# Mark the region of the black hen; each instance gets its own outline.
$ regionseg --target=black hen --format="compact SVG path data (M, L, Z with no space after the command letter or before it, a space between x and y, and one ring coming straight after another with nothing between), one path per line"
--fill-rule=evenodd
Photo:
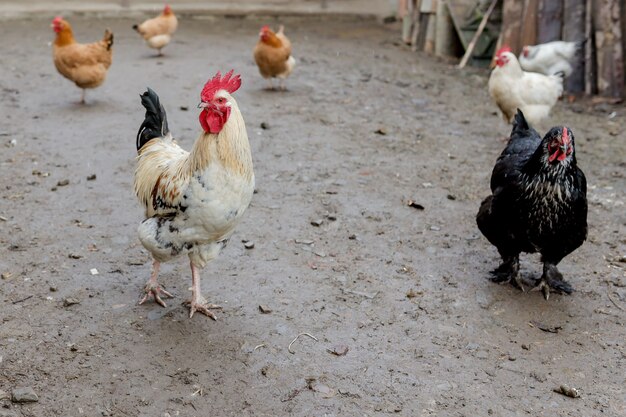
M542 254L543 274L537 285L548 300L550 289L569 294L574 290L563 278L556 266L559 262L583 243L587 235L587 213L586 180L583 172L577 167L574 146L574 136L568 127L553 127L542 140L536 130L529 126L522 112L518 109L509 142L495 164L491 179L492 194L482 202L476 218L478 226L483 234L498 250L503 260L502 264L493 272L493 282L509 282L523 289L519 271L519 254L523 252L532 253L538 252Z

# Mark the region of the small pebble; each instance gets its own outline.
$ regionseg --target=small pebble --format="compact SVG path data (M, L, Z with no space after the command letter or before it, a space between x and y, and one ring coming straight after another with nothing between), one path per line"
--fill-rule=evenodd
M352 240L356 240L357 238L356 234L352 234L348 236L348 239Z
M317 220L313 220L310 222L313 226L317 227L321 226L323 224L323 220L321 219L315 219Z
M11 396L8 392L1 390L0 391L0 401L2 400L6 400L11 398Z
M260 127L265 130L268 130L270 127L268 123L266 122L261 122Z
M305 239L295 239L295 243L298 244L312 245L314 242L313 240Z
M63 304L66 307L77 304L80 304L80 302L78 299L70 297L64 299Z
M250 241L246 241L244 244L244 247L247 249L253 249L255 246L254 242Z
M553 389L554 392L573 398L577 398L581 397L579 392L576 388L570 387L564 384L561 384L560 387Z
M20 403L31 402L38 402L38 397L32 387L17 387L12 392L12 401Z
M70 181L68 179L65 179L58 181L57 186L59 186L60 187L69 185Z
M187 106L181 106L179 107L181 111L188 111L189 107Z
M265 305L259 305L259 311L264 314L268 314L272 312L272 309Z
M96 174L92 174L86 177L87 181L91 181L96 180L97 177Z
M90 269L91 276L92 275L98 275L99 273L97 269L95 268L94 268Z
M530 346L527 344L523 344L521 345L522 349L526 350L530 350Z

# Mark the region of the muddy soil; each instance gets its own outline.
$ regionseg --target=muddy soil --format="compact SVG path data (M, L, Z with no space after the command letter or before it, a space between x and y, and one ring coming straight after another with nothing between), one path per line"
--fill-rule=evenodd
M285 93L267 92L250 55L260 26L274 20L220 18L184 20L164 57L156 58L131 29L132 21L73 18L78 41L98 39L106 26L115 32L114 62L105 85L87 94L88 105L79 105L80 91L54 70L49 43L53 38L48 19L2 22L1 66L0 193L0 389L10 394L16 387L33 387L39 401L22 405L3 398L0 416L369 416L391 414L407 416L617 416L626 414L625 369L626 362L625 193L624 108L586 102L559 103L545 125L568 124L576 135L578 159L589 182L589 239L559 266L577 290L571 297L553 294L547 303L538 292L521 292L509 286L493 284L486 278L499 261L496 251L478 232L474 219L480 200L487 195L490 171L510 129L496 113L486 91L487 71L463 71L397 44L399 29L370 21L291 18L285 21L298 64ZM190 148L199 131L196 106L202 84L218 70L241 72L244 86L235 94L246 121L254 158L258 192L226 251L202 272L206 298L223 305L216 322L198 314L191 319L181 302L188 298L191 279L186 258L164 265L160 280L175 296L164 309L153 303L136 305L150 270L150 257L138 241L135 229L143 216L132 190L136 130L144 118L139 96L147 85L158 91L168 112L170 126L184 148ZM541 275L538 256L524 256L521 270L528 279ZM563 383L580 390L577 400L552 391ZM423 211L406 205L409 198L424 207ZM246 249L241 240L254 241L254 249Z

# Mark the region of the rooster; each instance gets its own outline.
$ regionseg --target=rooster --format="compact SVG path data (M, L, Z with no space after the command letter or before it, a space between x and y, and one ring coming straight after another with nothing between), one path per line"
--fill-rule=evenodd
M232 94L241 86L241 79L231 71L222 78L219 72L202 88L199 120L202 132L189 153L178 146L169 131L166 114L157 94L149 88L140 98L146 110L145 118L138 132L136 142L138 154L134 183L135 192L145 211L146 218L138 228L139 239L153 257L152 274L145 287L145 294L140 305L152 295L158 304L166 306L160 295L171 297L157 282L160 263L182 255L188 255L192 273L192 296L190 302L190 318L197 311L215 319L212 309L221 307L207 302L201 293L199 270L216 257L225 246L251 201L255 182L250 148L244 120Z
M535 124L549 115L551 109L557 102L563 91L563 77L556 75L546 75L523 71L517 59L509 47L503 47L496 53L496 66L492 72L488 83L489 93L500 109L506 122L511 123L518 108L524 113L531 124Z
M294 58L291 54L291 42L284 34L284 27L281 25L278 32L274 33L268 26L263 26L259 34L259 40L256 45L253 52L255 61L263 78L267 79L269 83L269 89L274 90L272 79L279 78L279 87L285 91L285 79L290 75L294 68L296 62Z
M528 71L541 73L547 75L557 75L561 72L565 78L572 74L573 68L571 63L576 54L584 45L585 41L574 42L554 41L534 46L524 46L519 57L519 62L523 70Z
M112 61L113 33L106 29L103 39L97 42L86 44L77 43L74 38L71 25L61 17L57 16L53 20L51 26L56 34L56 38L53 44L53 61L59 73L76 84L82 90L81 103L85 104L85 89L99 87L104 81Z
M508 144L496 162L491 178L492 194L482 202L476 218L478 226L483 234L497 249L503 260L502 264L492 272L494 282L508 282L524 290L519 271L519 256L520 252L533 253L538 252L542 255L543 273L536 287L541 290L547 301L551 289L569 295L573 290L557 269L557 265L563 258L582 245L587 235L587 214L586 181L584 173L577 167L573 134L568 127L554 127L542 138L527 122L522 112L518 110Z
M170 6L166 4L161 14L155 18L149 19L138 25L136 23L133 27L144 39L149 47L158 50L158 56L163 56L161 49L170 43L172 34L177 30L178 21Z

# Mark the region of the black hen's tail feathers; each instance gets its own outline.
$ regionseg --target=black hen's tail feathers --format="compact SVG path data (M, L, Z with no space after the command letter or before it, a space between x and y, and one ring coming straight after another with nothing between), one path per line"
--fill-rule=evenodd
M525 117L522 111L518 108L516 114L514 118L512 131L510 136L514 136L515 133L519 133L526 132L530 129L530 126L525 118Z
M145 118L139 129L136 140L137 152L149 141L154 138L166 136L169 132L166 113L164 108L161 104L158 96L153 90L148 87L146 92L141 95L141 101L146 110Z

